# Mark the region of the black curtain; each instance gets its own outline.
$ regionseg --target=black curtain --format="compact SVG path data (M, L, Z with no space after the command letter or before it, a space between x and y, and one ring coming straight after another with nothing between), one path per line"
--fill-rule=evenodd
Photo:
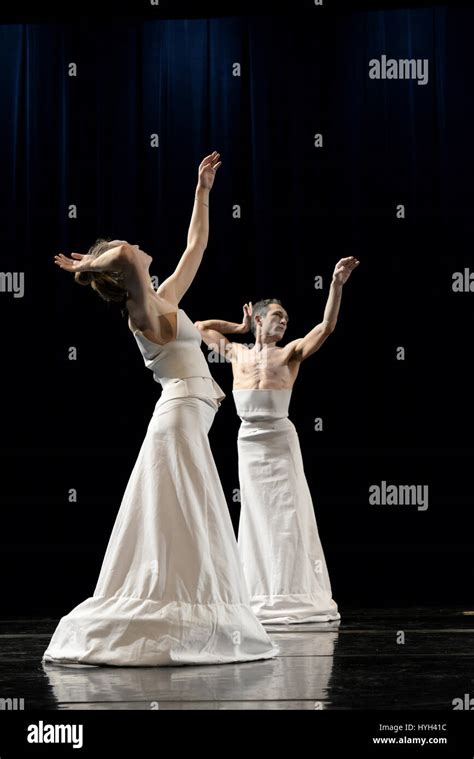
M356 255L362 263L345 287L337 330L317 354L303 364L293 392L290 415L297 427L336 600L342 604L439 603L468 600L472 584L472 356L473 292L453 293L453 273L474 268L471 247L473 192L472 11L445 7L323 12L293 3L289 14L145 20L134 18L0 24L0 195L2 353L1 528L0 545L4 610L29 608L47 614L71 608L92 592L117 510L159 392L117 307L109 306L52 263L57 252L85 251L99 237L124 238L154 255L151 273L161 282L173 269L185 247L199 161L216 148L223 159L211 197L209 245L200 272L181 304L192 319L240 319L244 301L280 297L290 316L288 340L303 335L322 319L333 267L341 256ZM213 363L210 370L228 394L210 433L235 529L239 516L236 437L239 422L231 397L231 367ZM369 505L368 487L381 482L429 486L429 509ZM369 60L381 57L428 60L428 82L369 78ZM77 502L68 502L69 489L77 489ZM23 282L23 291L12 292L12 282ZM314 431L316 418L323 418L323 431ZM399 346L405 349L405 360L396 360ZM317 276L323 277L323 290L314 287ZM401 203L406 217L396 218Z

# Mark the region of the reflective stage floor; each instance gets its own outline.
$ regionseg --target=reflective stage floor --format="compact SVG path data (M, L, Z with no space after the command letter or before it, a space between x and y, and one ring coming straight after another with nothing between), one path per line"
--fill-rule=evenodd
M334 710L411 709L450 710L471 698L474 709L474 610L420 608L398 609L346 609L340 607L342 622L335 624L315 624L267 627L269 634L280 647L281 655L273 660L225 665L161 668L64 667L42 664L41 658L57 623L56 619L12 619L0 621L0 708L11 708L23 702L24 709L76 710L80 709L103 710L196 709L217 710Z

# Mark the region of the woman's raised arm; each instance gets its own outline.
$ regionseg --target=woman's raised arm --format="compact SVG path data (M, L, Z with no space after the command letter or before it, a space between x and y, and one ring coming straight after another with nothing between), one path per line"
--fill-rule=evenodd
M203 159L198 169L198 182L195 194L194 204L187 239L187 246L174 272L158 288L158 294L170 301L178 303L192 283L201 263L203 255L208 243L209 231L209 197L214 181L216 172L222 163L219 159L220 154L215 151Z

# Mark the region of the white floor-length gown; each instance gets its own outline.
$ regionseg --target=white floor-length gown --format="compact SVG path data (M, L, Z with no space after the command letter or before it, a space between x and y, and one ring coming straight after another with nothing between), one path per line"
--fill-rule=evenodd
M208 432L224 394L212 377L201 347L201 336L185 312L179 308L177 315L177 338L162 347L149 340L137 329L134 334L146 365L163 387L125 491L110 538L94 593L61 619L43 656L43 661L59 664L138 666L213 664L271 658L278 653L251 607L228 508L208 440Z

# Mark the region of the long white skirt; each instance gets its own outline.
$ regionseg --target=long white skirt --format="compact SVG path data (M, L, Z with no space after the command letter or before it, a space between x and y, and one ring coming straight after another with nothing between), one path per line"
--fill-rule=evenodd
M94 594L61 619L43 656L45 662L78 664L132 666L213 664L270 658L278 653L251 608L230 516L207 436L216 412L216 405L198 398L188 397L158 402L126 488L106 552Z
M311 495L306 479L298 436L294 425L288 418L270 419L249 420L243 419L238 436L239 469L241 509L238 537L238 544L252 607L263 624L286 624L306 622L323 622L340 619L337 605L333 599L327 567L318 531ZM234 391L239 413L245 413L243 406L250 403L255 416L259 398L273 405L270 391Z

